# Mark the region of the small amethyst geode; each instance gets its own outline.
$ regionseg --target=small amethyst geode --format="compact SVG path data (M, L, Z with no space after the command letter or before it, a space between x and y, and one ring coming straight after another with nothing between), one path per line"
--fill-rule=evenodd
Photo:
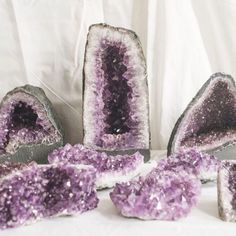
M96 183L98 188L114 187L115 183L120 182L127 181L139 174L143 165L143 156L137 152L131 155L123 155L111 156L103 152L100 152L89 149L80 144L77 144L73 146L67 143L64 147L60 147L49 154L48 159L49 163L68 163L78 165L78 164L89 165L93 166L97 171L97 179Z
M236 222L236 161L223 161L222 166L219 171L218 176L218 203L219 215L222 220L227 221Z
M45 163L48 153L55 148L63 144L63 134L61 126L51 103L46 96L43 90L40 88L29 85L24 85L26 86L16 88L5 95L0 105L0 162L8 161L21 162L27 162L34 160L40 163Z
M178 120L172 132L168 146L168 155L183 150L194 148L198 149L200 151L204 151L212 153L222 159L234 159L235 157L236 129L236 88L234 79L229 75L221 73L216 73L210 77L210 79L205 83Z
M200 152L194 149L189 149L191 150L183 151L171 155L166 158L164 158L159 161L155 170L158 172L165 170L175 171L176 173L180 173L184 171L189 174L194 175L203 182L207 182L209 181L216 180L217 178L217 173L220 167L221 161L216 157L212 155L206 153Z
M122 28L118 28L103 24L90 25L87 41L84 65L84 108L83 112L84 130L84 144L90 148L109 151L132 150L138 150L142 153L149 155L149 122L148 99L147 76L145 60L140 42L136 34L132 31Z
M33 164L27 168L24 168L20 171L8 175L0 180L0 229L11 228L30 223L45 217L51 217L59 215L67 215L80 213L96 208L98 201L96 194L95 182L96 176L94 168L90 167L77 167L69 165L41 165Z
M121 214L127 217L134 217L146 220L150 220L154 219L161 220L176 220L185 216L190 213L191 209L197 204L200 193L201 185L200 181L192 175L190 175L185 172L179 173L172 171L165 171L157 172L154 170L145 177L141 177L137 180L131 181L126 183L116 184L115 188L110 194L111 200Z

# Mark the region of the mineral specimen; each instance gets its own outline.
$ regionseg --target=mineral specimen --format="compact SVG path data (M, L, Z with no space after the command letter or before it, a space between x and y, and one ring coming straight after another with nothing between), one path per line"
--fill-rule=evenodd
M115 183L120 182L127 181L139 174L142 169L143 163L143 156L138 152L132 155L124 155L110 156L103 152L94 151L79 144L72 146L70 144L66 144L64 147L60 147L49 154L48 159L49 163L64 163L90 165L94 167L97 171L97 180L96 182L97 188L103 188L114 187Z
M223 161L222 167L220 169L218 175L218 203L219 215L222 220L236 222L236 161Z
M90 27L87 39L84 67L84 112L83 116L84 126L84 144L89 147L94 149L110 151L131 150L135 151L138 150L145 155L149 155L149 124L148 95L146 65L141 45L137 36L133 31L121 28L117 28L103 24L97 24Z
M127 217L134 217L146 220L156 219L159 220L176 220L187 215L197 203L200 192L201 185L199 180L195 177L184 172L177 173L173 171L164 171L158 172L154 170L146 177L141 177L137 180L125 183L117 184L114 189L110 194L111 200L121 214Z
M45 217L51 217L59 215L81 213L94 208L97 206L98 200L96 195L95 182L96 176L94 168L90 167L78 167L62 164L64 165L33 165L23 170L7 176L0 181L0 228L3 229L14 227L30 223Z
M212 153L221 158L234 158L235 149L231 150L236 141L236 89L234 79L229 75L221 73L216 73L206 82L181 116L177 122L172 132L168 146L168 155L175 152L185 149L185 150L195 148L201 151L206 151Z
M60 124L52 107L52 105L41 88L36 87L29 85L16 88L8 93L3 99L0 105L0 162L8 161L19 162L27 162L34 160L40 163L44 163L46 161L48 152L63 144L63 133Z
M212 155L211 155L192 149L186 151L182 151L178 153L173 154L167 157L160 160L157 165L156 171L158 172L164 170L171 170L177 172L175 173L180 173L184 171L190 174L194 175L203 182L207 182L209 181L216 180L217 178L217 173L221 163L219 159Z

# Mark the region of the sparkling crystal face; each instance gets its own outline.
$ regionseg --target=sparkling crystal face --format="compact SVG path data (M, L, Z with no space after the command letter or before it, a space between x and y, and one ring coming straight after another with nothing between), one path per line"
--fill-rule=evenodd
M236 140L236 91L233 79L229 76L219 73L212 76L206 84L202 88L184 113L181 121L178 125L177 130L173 131L175 136L172 146L172 152L176 152L180 149L193 148L197 148L200 150L211 150L233 141Z
M43 142L50 143L58 141L61 137L59 133L48 118L47 113L44 107L36 98L29 94L24 92L18 92L6 97L3 101L2 105L0 109L0 153L2 154L7 153L14 154L21 145L30 144L35 144Z
M84 144L91 148L106 150L143 149L149 149L149 132L148 109L148 94L146 76L146 65L141 46L134 32L125 29L117 28L106 25L99 24L90 27L86 49L84 69L84 110L83 114L84 126Z
M122 134L130 131L129 125L129 110L128 96L132 98L131 88L127 85L127 79L123 75L127 70L127 66L123 63L124 57L125 47L121 45L107 45L102 56L102 69L104 72L104 79L107 81L102 94L104 105L103 111L105 115L105 122L107 125L105 128L105 132L109 134Z
M231 203L233 211L234 210L236 210L236 164L232 164L229 169L229 175L228 180L229 190L230 190L232 194L232 198Z

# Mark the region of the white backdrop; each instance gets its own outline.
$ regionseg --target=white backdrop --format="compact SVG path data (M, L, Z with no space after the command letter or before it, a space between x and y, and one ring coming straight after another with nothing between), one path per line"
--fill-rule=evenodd
M157 149L165 149L171 131L176 120L194 95L211 74L218 71L229 73L236 78L236 0L116 0L0 0L0 99L9 90L26 83L41 86L54 104L61 118L66 131L67 141L74 143L82 140L82 133L81 100L83 57L87 31L90 24L103 22L113 25L133 29L139 35L147 59L150 96L150 101L152 148Z

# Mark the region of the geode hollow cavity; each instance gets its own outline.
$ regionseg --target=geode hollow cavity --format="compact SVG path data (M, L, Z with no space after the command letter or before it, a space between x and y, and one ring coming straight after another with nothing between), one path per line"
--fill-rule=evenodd
M200 152L194 149L190 149L192 150L182 151L171 155L166 158L161 159L157 164L157 166L155 170L158 172L165 170L175 171L176 173L180 173L184 171L190 175L194 175L200 180L204 183L211 181L216 180L219 168L220 168L221 162L218 158L212 155L206 153Z
M205 83L178 120L172 132L168 146L168 155L186 149L184 150L195 148L201 151L205 151L211 153L222 159L234 159L235 157L234 153L236 149L235 145L236 141L236 89L234 79L229 75L221 73L216 73L210 77L210 79Z
M46 217L52 217L60 215L68 215L80 213L90 210L96 207L98 202L95 185L96 174L94 168L86 166L77 167L63 164L51 165L39 165L36 164L15 173L13 173L0 180L0 229L3 229L15 227L33 222Z
M218 205L219 215L222 220L227 221L236 222L236 161L223 161L221 169L219 170L218 177Z
M131 155L124 155L110 156L104 152L100 152L87 148L80 144L77 144L73 146L67 143L64 147L60 147L49 154L48 159L49 163L68 163L77 165L80 164L93 166L97 172L97 177L96 184L98 189L104 188L108 188L112 187L117 183L127 181L133 178L139 174L142 170L143 164L143 156L137 152Z
M117 28L104 24L97 24L90 26L87 41L84 65L84 108L83 112L84 132L84 144L90 148L108 151L116 151L133 150L133 154L137 150L148 157L149 155L149 123L148 94L146 64L141 45L137 35L132 31L122 28Z
M39 163L45 163L47 160L47 156L49 152L63 144L63 134L61 126L56 114L52 107L51 103L41 88L28 85L16 88L6 94L0 105L0 162L8 161L17 162L28 162L33 160Z
M150 220L154 219L161 220L176 220L189 214L192 208L197 204L200 193L200 181L192 175L187 174L186 172L178 173L171 171L164 171L158 172L154 170L145 177L141 177L137 180L131 181L126 183L116 184L115 188L110 194L110 198L120 213L127 217L134 217L146 220Z

